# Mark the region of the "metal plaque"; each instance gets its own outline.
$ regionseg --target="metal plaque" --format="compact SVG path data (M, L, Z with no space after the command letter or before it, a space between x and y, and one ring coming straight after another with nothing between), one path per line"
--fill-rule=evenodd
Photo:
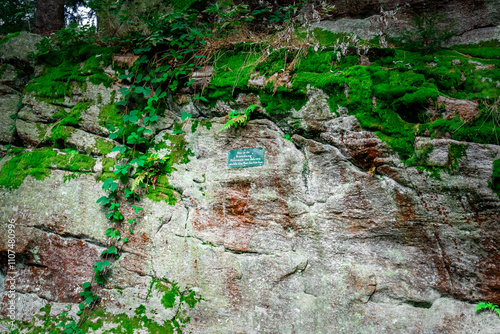
M246 148L244 149L230 150L228 153L228 167L251 167L260 166L264 164L264 148Z

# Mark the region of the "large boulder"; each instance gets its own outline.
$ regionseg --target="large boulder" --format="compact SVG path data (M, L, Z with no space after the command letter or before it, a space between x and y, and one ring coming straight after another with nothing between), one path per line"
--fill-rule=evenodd
M44 37L39 35L26 32L22 32L10 37L8 37L6 42L4 41L0 45L0 62L13 64L17 67L22 69L29 68L33 68L34 66L33 58L30 53L37 51L35 44L39 43Z

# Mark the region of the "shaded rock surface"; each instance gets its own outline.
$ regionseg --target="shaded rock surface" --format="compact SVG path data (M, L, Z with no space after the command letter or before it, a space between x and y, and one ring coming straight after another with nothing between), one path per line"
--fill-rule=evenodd
M151 278L164 277L200 292L204 300L189 314L194 320L186 327L194 333L312 332L325 333L421 332L442 331L462 333L480 329L481 333L495 333L498 329L497 319L488 314L475 315L473 302L480 300L500 301L496 249L493 240L498 240L499 199L488 187L493 157L500 157L500 147L470 143L456 173L442 175L440 182L413 168L406 168L393 157L379 139L362 130L351 116L341 116L325 122L324 143L295 135L292 142L283 139L283 132L270 120L255 120L239 131L216 133L224 119L212 119L215 125L209 130L200 126L195 132L187 131L186 140L194 155L189 163L178 165L170 180L183 199L174 206L143 199L144 216L140 218L122 257L112 265L113 274L107 283L103 304L119 313L123 305L149 304L144 300ZM105 193L91 175L63 183L63 173L55 171L45 182L28 178L18 190L1 190L2 221L15 220L17 237L16 251L25 258L18 268L19 310L32 303L75 302L74 291L92 275L92 265L105 245L104 234L107 225L104 213L94 201ZM252 168L227 168L227 151L244 147L264 147L266 156L264 166ZM363 169L362 150L368 147L376 151L377 176L372 177ZM448 160L447 153L438 149L429 161ZM1 239L0 252L6 253L6 239ZM337 140L339 131L345 134L342 141ZM446 146L452 141L443 139L439 142Z
M192 320L185 325L188 333L499 333L500 327L495 314L475 314L475 304L480 301L500 302L499 230L500 200L490 187L494 161L500 158L500 146L417 137L414 143L423 167L443 167L437 179L421 168L407 167L376 134L362 129L357 119L341 107L331 111L325 91L308 86L306 104L282 118L268 117L249 121L245 127L218 132L224 124L227 111L255 104L261 106L258 96L239 94L232 103L218 101L213 108L179 96L170 98L168 108L152 132L159 156L174 152L173 145L180 142L186 159L180 159L169 178L176 204L150 200L143 190L140 204L143 209L133 225L135 233L123 232L129 240L123 245L120 258L112 262L109 277L99 291L100 305L116 318L114 322L106 315L103 326L92 331L97 334L116 327L122 316L134 317L141 308L146 316L159 323L185 312ZM44 177L27 176L17 189L0 188L0 236L8 235L8 222L15 226L16 277L15 294L19 320L30 321L47 305L52 305L48 315L57 316L70 303L69 316L77 320L80 286L93 276L93 265L107 245L105 232L110 226L106 213L96 201L106 194L98 177L114 170L104 162L115 143L108 140L104 120L111 122L116 115L107 109L120 86L88 85L69 99L47 102L27 94L22 97L22 108L7 102L19 119L15 120L18 143L31 149L60 140L92 158L95 167L69 175L66 169L53 165ZM261 146L266 152L263 166L248 168L228 168L227 163L228 150ZM7 302L8 239L0 238L0 300ZM194 308L182 306L180 296L187 297L190 290L203 298ZM174 134L174 125L184 111L196 117L182 124L182 134ZM132 202L123 201L120 208L126 217L132 217ZM174 281L181 291L166 303L162 291L174 291ZM300 130L289 141L284 137L292 123ZM8 154L0 162L0 171L16 156ZM12 140L1 127L2 141ZM6 322L0 322L0 332L8 332ZM89 103L88 108L75 109L79 103ZM7 308L1 308L0 316L6 318ZM22 96L12 91L7 99ZM254 86L262 81L256 76Z

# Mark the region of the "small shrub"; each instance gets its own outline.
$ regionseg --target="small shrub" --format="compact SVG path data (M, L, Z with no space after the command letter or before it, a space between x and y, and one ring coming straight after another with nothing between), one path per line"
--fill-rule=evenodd
M413 51L418 51L422 53L431 53L441 48L442 43L447 41L453 37L458 31L453 29L457 24L455 21L447 24L444 23L447 17L443 14L434 12L430 13L414 14L408 23L408 27L404 30L400 31L400 39L404 48Z

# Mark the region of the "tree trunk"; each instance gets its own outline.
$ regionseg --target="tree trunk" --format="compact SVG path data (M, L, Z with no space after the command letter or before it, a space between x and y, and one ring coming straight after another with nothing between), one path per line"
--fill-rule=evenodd
M37 0L37 8L35 16L35 29L37 33L44 35L48 35L59 30L63 28L65 24L64 19L64 8L65 0Z

